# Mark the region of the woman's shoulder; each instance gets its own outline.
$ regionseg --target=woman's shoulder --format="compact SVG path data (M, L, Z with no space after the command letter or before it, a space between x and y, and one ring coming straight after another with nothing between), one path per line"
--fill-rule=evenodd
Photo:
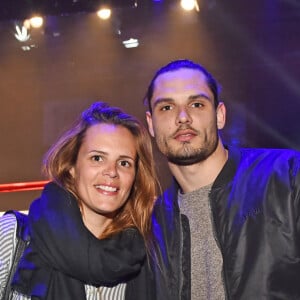
M0 219L0 242L1 240L0 247L0 269L2 269L2 265L4 260L6 261L10 258L12 250L14 249L16 242L16 236L17 222L16 218L14 214L4 214Z
M0 247L0 295L2 295L9 272L10 267L14 250L16 243L16 236L17 222L16 218L14 214L4 214L0 219L0 242L1 240Z
M0 238L1 240L0 249L3 245L5 240L9 240L15 235L17 227L17 221L16 216L12 213L9 213L2 215L0 219Z

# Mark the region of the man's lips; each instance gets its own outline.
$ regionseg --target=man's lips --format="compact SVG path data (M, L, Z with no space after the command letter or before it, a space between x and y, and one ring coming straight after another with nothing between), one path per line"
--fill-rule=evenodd
M194 130L189 129L185 129L187 130L180 130L175 133L174 138L175 139L178 141L182 142L189 141L197 135Z

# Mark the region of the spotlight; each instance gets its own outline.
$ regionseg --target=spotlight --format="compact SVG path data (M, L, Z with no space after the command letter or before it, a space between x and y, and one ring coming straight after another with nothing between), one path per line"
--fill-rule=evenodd
M106 8L102 8L97 11L97 13L98 17L104 20L106 20L110 18L111 14L111 10L112 9L108 8L104 7Z
M21 27L17 25L15 27L16 33L14 35L16 39L20 42L25 42L29 40L30 39L30 35L26 27L25 26L21 26Z
M135 39L131 38L127 40L125 40L122 42L125 48L134 48L139 46L139 42L138 39Z
M36 28L40 28L43 24L44 21L42 17L40 16L34 16L30 18L30 23L31 27Z
M181 0L181 6L184 10L191 11L191 10L196 9L196 11L199 11L199 6L197 0Z

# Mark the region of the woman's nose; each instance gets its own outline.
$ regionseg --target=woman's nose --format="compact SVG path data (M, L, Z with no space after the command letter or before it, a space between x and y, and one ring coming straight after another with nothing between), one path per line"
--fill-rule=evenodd
M105 176L107 176L111 178L114 178L118 176L117 168L116 164L112 163L108 163L110 164L106 164L106 165L103 169L102 174Z

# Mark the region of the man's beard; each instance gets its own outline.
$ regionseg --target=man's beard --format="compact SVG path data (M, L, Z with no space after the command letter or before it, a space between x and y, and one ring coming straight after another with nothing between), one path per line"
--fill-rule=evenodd
M193 148L189 142L182 143L182 148L176 152L169 147L165 141L165 149L164 153L168 160L170 162L174 164L182 166L186 166L198 163L204 161L213 153L214 153L218 145L218 133L217 132L215 136L209 142L206 137L201 147L197 148Z

